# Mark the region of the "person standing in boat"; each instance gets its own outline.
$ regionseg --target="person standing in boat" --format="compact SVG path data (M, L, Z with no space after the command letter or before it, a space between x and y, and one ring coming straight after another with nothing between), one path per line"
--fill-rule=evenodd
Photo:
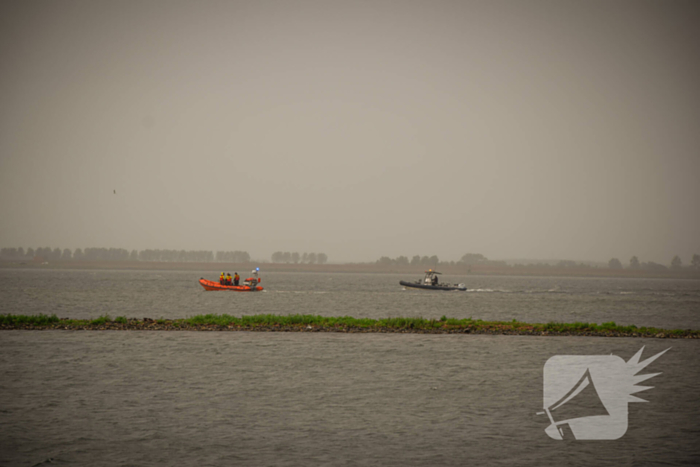
M252 273L251 277L247 278L246 281L246 285L248 285L253 288L256 287L259 282L261 282L260 278L258 276L258 271L257 269L252 271Z
M231 273L227 273L226 280L226 285L232 285L232 278L230 274Z
M225 285L225 274L223 271L220 276L220 285Z
M236 272L234 273L233 282L235 286L238 286L240 281L240 277L238 273Z

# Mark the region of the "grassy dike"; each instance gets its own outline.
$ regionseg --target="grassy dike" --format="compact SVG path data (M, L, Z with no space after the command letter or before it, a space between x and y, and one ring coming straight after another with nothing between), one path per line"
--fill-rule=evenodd
M394 318L378 319L343 317L329 317L310 315L257 315L236 317L226 314L218 315L214 314L200 315L182 319L140 319L121 317L113 319L106 315L90 320L77 320L44 315L18 315L6 314L0 316L0 330L141 330L164 331L237 331L282 332L411 333L450 334L455 333L522 335L627 337L681 338L700 339L700 330L670 330L655 328L616 325L613 321L601 324L589 323L525 323L514 320L509 322L495 322L469 319L455 319L444 317L437 319L409 318Z

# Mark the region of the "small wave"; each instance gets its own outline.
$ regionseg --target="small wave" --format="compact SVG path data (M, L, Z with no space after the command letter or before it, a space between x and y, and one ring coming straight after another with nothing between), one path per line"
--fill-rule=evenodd
M58 459L50 457L46 459L45 460L35 464L34 463L32 467L37 467L52 464L56 464Z
M532 289L520 290L513 293L536 294L564 294L571 293L570 291L559 289L561 288L555 288L551 289Z
M513 292L511 290L503 289L498 289L481 288L477 289L469 289L465 290L468 292L483 293L509 293Z
M330 293L327 291L320 291L298 290L275 290L263 289L263 292L272 292L278 294L323 294Z

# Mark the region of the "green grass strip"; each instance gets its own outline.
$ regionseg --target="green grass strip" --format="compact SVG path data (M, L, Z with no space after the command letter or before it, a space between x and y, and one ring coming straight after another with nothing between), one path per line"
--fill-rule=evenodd
M649 327L623 326L610 322L600 324L580 322L570 323L526 323L515 321L485 321L471 318L461 319L442 317L438 319L410 318L384 318L380 319L343 317L330 317L314 315L277 315L269 314L234 316L226 314L215 314L197 315L183 319L131 320L121 316L112 320L108 314L98 318L84 320L60 319L55 315L19 315L5 314L0 316L0 326L7 328L16 328L39 327L45 328L60 327L89 327L114 325L131 326L141 326L149 322L181 328L211 326L253 329L267 327L292 327L349 328L371 330L391 330L440 331L499 332L507 332L569 334L584 334L592 333L609 335L614 334L653 336L661 334L668 336L700 337L700 330L671 330Z
M0 325L19 326L27 325L40 326L45 326L59 323L60 321L58 317L54 314L49 316L43 314L35 315L19 315L5 314L0 316Z

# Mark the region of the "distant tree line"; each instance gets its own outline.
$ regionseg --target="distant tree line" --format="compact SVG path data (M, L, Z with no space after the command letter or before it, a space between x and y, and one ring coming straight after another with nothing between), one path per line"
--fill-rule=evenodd
M394 258L383 256L375 263L383 266L423 266L432 268L436 268L442 266L448 266L462 265L469 266L478 264L494 266L508 266L504 261L493 261L480 254L467 253L458 261L441 262L437 255L427 256L415 255L410 260L405 256L399 256Z
M245 251L240 251L216 251L216 262L246 263L250 261L250 255Z
M457 263L463 263L466 265L478 265L501 266L507 266L506 261L490 260L481 254L468 253L463 255Z
M327 255L324 253L307 253L305 252L301 254L297 252L285 252L277 251L272 254L271 259L273 263L312 264L325 264L328 259Z
M591 268L596 267L591 264L583 262L578 262L571 260L560 260L556 262L550 262L544 261L532 263L524 264L517 263L513 266L516 268L545 268L568 269L574 269Z
M630 259L628 269L635 270L660 271L665 271L669 269L667 266L650 261L648 262L640 262L637 256L634 256ZM679 270L683 269L682 261L678 255L675 255L672 259L670 265L670 270ZM700 255L694 254L691 259L689 269L700 270ZM608 266L612 269L623 269L623 263L617 258L613 258L608 262Z
M29 248L25 251L21 246L20 248L4 248L0 249L0 258L5 259L13 259L17 260L24 259L32 259L36 257L41 258L47 261L51 260L72 259L72 252L68 249L62 250L59 248L52 249L48 247L44 248L36 248L38 249Z
M134 250L130 251L119 248L78 248L74 251L68 249L52 248L29 248L25 250L21 248L0 248L0 259L13 260L69 261L133 261L156 262L221 262L244 263L250 262L250 255L244 251L217 251L215 255L212 251L204 250L188 250L149 249L140 251Z
M161 262L214 262L214 255L212 251L204 250L191 251L182 250L149 249L138 252L135 256L138 261Z
M509 267L505 261L490 260L481 254L469 253L463 255L459 261L441 262L437 256L413 256L410 260L405 255L394 258L383 256L375 263L385 267L394 266L421 266L435 268L446 266L464 265L468 266L479 265ZM577 269L599 267L598 265L570 260L560 260L556 262L540 262L529 264L515 264L513 268L535 268L548 267L562 269ZM669 269L667 266L652 262L640 263L635 255L630 261L629 269L637 269L651 271L664 271ZM670 264L670 269L675 270L684 269L680 256L674 256ZM700 270L700 255L694 254L687 269ZM608 263L608 267L612 269L624 269L623 265L619 259L613 257Z
M436 267L440 264L439 259L436 255L426 256L414 255L410 261L407 256L399 256L395 258L391 258L383 255L379 260L376 261L376 264L384 266L399 266L418 265L430 267Z
M160 262L219 262L242 263L250 262L250 255L245 251L216 251L216 254L207 250L183 250L149 249L140 251L117 248L79 248L75 250L45 247L24 249L25 248L0 248L0 259L7 260L80 261L137 261ZM435 268L440 266L471 265L507 266L506 262L489 260L483 254L465 253L459 261L441 262L436 255L430 256L415 255L410 259L404 255L394 258L382 256L375 264L384 266L423 266ZM305 253L276 251L272 256L272 263L315 264L325 264L329 257L324 253ZM641 262L636 255L629 260L628 270L665 271L670 267L654 262ZM539 263L526 265L514 264L516 268L525 267L590 268L590 264L568 260L562 260L555 264ZM685 269L700 270L700 254L693 254L689 266L684 266L678 255L673 257L670 264L671 271ZM608 263L610 269L626 269L618 258L612 258Z

